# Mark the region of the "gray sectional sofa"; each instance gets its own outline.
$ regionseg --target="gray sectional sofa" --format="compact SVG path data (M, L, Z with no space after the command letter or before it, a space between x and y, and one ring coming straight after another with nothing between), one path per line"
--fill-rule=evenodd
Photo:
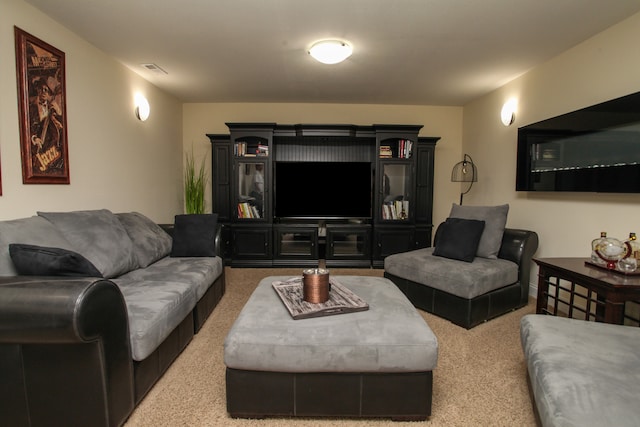
M529 383L538 421L543 427L640 426L640 411L638 407L640 386L640 327L610 324L539 314L528 314L521 319L520 332L523 351L526 359Z
M136 406L198 331L225 292L224 268L221 258L215 254L219 236L215 215L202 216L195 223L201 230L190 230L190 216L176 216L176 224L160 226L137 212L118 213L102 210L64 212L41 212L31 217L0 222L0 379L0 425L24 426L63 425L117 426L123 424ZM197 252L189 252L194 244Z

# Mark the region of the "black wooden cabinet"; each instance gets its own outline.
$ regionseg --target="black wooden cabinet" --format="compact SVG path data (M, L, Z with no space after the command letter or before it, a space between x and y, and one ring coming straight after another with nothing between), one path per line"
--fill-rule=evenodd
M438 137L418 137L422 125L279 125L275 123L227 123L230 135L208 134L212 145L212 206L223 226L222 254L226 264L234 266L317 266L319 259L325 259L327 267L382 267L386 255L431 245L434 153ZM368 164L371 175L371 207L369 216L354 218L307 215L303 217L277 217L276 204L277 183L273 176L277 165L291 162L354 162ZM300 194L300 203L305 203L304 197L322 197L332 204L331 188L314 188ZM305 176L300 176L301 187L304 188ZM344 176L344 184L349 185L349 176Z
M319 257L319 245L318 227L313 224L282 224L274 225L274 251L273 266L317 266Z
M326 238L325 261L327 267L371 267L371 233L372 227L368 224L326 224Z
M233 224L231 227L231 265L241 267L268 267L272 266L272 226L245 224Z

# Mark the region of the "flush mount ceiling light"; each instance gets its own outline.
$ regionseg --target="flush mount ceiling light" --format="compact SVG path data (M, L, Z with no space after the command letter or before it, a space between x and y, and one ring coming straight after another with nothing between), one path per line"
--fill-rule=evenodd
M148 101L141 93L136 93L134 98L135 106L135 114L137 118L141 121L146 121L150 114L150 106Z
M515 113L517 105L517 99L513 98L504 103L501 112L501 120L504 126L510 126L514 122L515 118Z
M308 52L313 58L322 63L327 64L336 64L341 62L348 58L352 53L352 48L347 42L336 40L324 40L314 43L311 47Z

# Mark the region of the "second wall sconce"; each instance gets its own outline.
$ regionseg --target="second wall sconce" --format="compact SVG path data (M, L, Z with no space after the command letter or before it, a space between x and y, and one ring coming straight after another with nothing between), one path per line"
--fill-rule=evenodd
M515 118L515 114L517 106L517 99L513 98L504 103L501 112L501 121L504 126L509 126L514 122Z
M136 93L134 100L135 102L135 114L137 118L141 121L146 121L150 114L150 106L148 101L145 96L139 93Z

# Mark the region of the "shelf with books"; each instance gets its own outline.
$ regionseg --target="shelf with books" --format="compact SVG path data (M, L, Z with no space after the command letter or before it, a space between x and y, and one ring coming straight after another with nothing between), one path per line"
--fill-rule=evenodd
M234 142L234 155L237 157L269 157L269 147L268 143L264 139L259 138L245 140Z
M401 138L399 139L387 139L383 141L380 145L379 150L379 158L384 159L390 158L405 159L410 159L412 155L413 151L413 141L410 139Z
M239 202L237 208L238 218L251 219L257 219L261 218L260 212L256 206L251 204L247 202Z
M409 211L409 200L397 200L395 201L387 202L382 205L382 220L407 220Z

